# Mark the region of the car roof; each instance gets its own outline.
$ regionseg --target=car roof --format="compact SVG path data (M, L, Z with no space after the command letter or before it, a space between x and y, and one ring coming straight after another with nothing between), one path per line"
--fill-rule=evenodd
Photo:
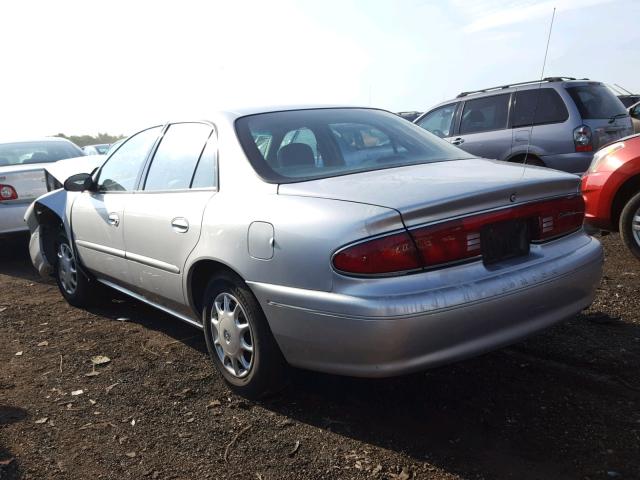
M8 138L0 138L0 144L22 143L41 142L57 142L64 143L62 142L73 143L69 140L61 137L48 137L30 137Z
M455 97L449 99L436 104L425 110L426 111L414 120L415 123L437 108L451 104L473 99L481 98L510 93L520 90L545 87L550 88L591 85L601 85L606 86L603 82L586 79L563 79L564 77L552 77L549 79L541 81L540 80L528 82L524 82L495 87L491 87L479 90L461 93Z
M275 105L253 106L245 106L233 108L224 108L218 111L218 113L234 119L246 116L265 113L271 113L285 111L299 110L322 109L347 108L363 108L372 109L374 108L354 105L322 104L305 104L297 105Z

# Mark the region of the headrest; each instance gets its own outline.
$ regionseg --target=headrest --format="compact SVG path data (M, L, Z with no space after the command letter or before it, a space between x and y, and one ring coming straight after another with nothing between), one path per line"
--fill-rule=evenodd
M301 143L291 143L281 148L278 152L278 162L281 167L302 166L315 166L315 160L313 151L309 145Z

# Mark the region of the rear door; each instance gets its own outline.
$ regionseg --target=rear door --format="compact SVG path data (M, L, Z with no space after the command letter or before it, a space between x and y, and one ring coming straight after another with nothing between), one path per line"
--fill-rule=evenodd
M130 283L125 257L124 234L124 208L132 198L148 155L157 139L162 127L154 127L141 132L129 138L106 162L101 168L97 175L98 190L94 192L83 191L74 201L71 214L73 235L79 255L84 265L99 277L114 281L119 284L126 285Z
M595 151L606 144L633 133L633 125L627 111L622 103L610 89L601 83L591 82L580 85L568 85L567 90L575 103L582 118L583 124L591 128L592 134L593 150Z
M466 100L463 106L458 130L451 142L469 153L485 158L503 160L510 156L512 141L512 133L508 126L508 122L511 94L506 93L492 96Z
M125 230L124 237L128 267L135 291L151 301L182 313L187 313L182 284L186 259L196 245L200 235L203 212L209 200L217 192L217 137L212 126L204 123L175 123L167 127L148 166L142 188L128 200L125 212Z

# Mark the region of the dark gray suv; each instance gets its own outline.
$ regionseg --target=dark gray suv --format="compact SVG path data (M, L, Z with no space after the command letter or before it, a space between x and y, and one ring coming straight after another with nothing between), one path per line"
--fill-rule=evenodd
M594 153L600 146L633 133L632 122L623 104L607 86L600 82L563 77L550 77L540 81L526 82L461 93L454 99L442 103L415 119L417 125L475 155L487 158L517 162L522 162L527 154L527 163L548 167L575 173L582 173L588 169Z

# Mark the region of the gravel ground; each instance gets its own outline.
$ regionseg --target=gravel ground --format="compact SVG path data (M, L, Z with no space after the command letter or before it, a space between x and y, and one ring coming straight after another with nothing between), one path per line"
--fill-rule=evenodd
M308 479L460 479L575 479L640 478L640 264L624 250L618 236L603 237L607 258L604 278L594 305L583 314L525 342L468 361L406 377L374 381L298 372L292 387L278 397L254 404L231 394L209 362L201 333L135 301L115 296L98 309L87 311L68 307L52 282L38 279L31 267L22 241L0 245L0 479L206 479L210 478L269 479L283 478ZM100 354L111 362L93 367L91 358Z

